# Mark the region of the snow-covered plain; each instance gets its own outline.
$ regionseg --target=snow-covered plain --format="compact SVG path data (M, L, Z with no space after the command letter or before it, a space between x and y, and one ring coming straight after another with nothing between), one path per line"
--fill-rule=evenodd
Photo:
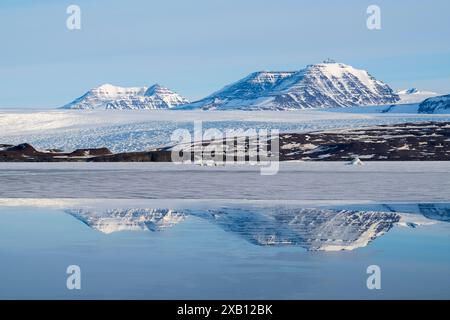
M317 110L304 110L284 112L274 111L201 111L145 110L124 110L88 111L50 110L0 111L0 144L15 144L27 142L40 149L55 148L69 151L79 148L107 147L114 152L143 150L171 144L171 135L177 129L182 128L193 131L194 121L202 121L203 129L216 128L223 131L238 129L277 129L281 132L304 132L317 130L368 126L409 122L436 121L450 121L450 115L420 115L412 113L401 113L393 112L379 113L381 107L356 108L352 113L345 112L345 108L338 110L325 111Z

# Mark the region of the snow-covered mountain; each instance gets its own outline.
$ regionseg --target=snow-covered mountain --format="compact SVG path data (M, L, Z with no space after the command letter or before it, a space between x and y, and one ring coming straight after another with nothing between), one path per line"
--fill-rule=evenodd
M156 84L150 87L130 87L126 88L110 85L112 84L105 84L90 90L82 96L62 107L65 109L169 109L189 102L187 99L169 89Z
M428 98L438 96L439 94L435 92L429 91L425 91L419 90L415 88L411 88L409 89L402 90L395 92L399 95L401 104L419 103L421 102Z
M398 102L400 98L389 86L371 76L367 71L357 69L345 64L332 62L325 62L320 64L310 65L301 71L278 72L256 72L220 90L201 100L179 107L183 109L214 109L279 110L340 107L391 104Z
M422 102L419 106L418 112L421 113L446 113L450 112L450 93L449 95L445 95L429 98Z

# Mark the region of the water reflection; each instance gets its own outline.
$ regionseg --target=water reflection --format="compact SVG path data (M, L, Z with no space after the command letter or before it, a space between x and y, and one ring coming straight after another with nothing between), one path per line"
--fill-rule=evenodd
M425 204L380 204L308 208L302 207L274 206L219 206L215 208L199 209L137 208L93 209L77 208L64 211L94 229L107 234L122 231L139 231L146 230L157 232L170 228L192 217L200 218L216 225L226 231L236 235L255 245L262 246L272 246L293 245L302 247L308 250L330 251L351 250L367 246L370 242L383 235L396 225L410 227L450 221L450 204L441 203L437 204Z
M137 231L141 230L160 231L166 228L171 227L185 219L187 215L183 212L176 211L169 209L159 209L136 208L132 209L110 209L100 212L84 209L70 209L65 211L88 226L103 233L108 234L121 231Z

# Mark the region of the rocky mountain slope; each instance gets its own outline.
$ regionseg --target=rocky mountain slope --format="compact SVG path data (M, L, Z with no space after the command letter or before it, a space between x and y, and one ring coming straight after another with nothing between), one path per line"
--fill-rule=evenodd
M136 87L124 88L106 84L92 90L61 108L68 109L172 109L237 110L286 110L377 105L393 104L400 101L400 96L396 93L386 84L376 79L367 72L342 63L337 63L333 61L327 61L319 64L309 65L302 70L281 72L265 71L255 72L244 78L198 101L191 103L185 98L167 88L157 85L148 88L144 87ZM405 91L401 96L417 99L422 93Z
M450 110L450 93L449 95L437 96L438 97L429 98L422 102L419 106L418 112L421 113L426 113L430 114L437 113L448 113Z
M256 72L222 89L199 101L178 108L185 109L214 109L225 110L234 109L257 110L283 110L317 108L341 107L390 104L398 102L400 98L388 85L376 79L366 71L357 69L345 64L328 61L320 64L310 65L301 71L278 72Z

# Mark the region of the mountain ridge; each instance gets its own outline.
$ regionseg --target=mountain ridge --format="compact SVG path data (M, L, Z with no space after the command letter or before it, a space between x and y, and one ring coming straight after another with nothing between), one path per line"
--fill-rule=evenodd
M155 84L149 87L120 87L107 83L90 90L83 95L60 108L63 109L75 109L82 110L105 109L171 109L181 104L185 104L189 102L186 98L176 93L165 87Z
M343 107L363 105L391 104L400 101L400 97L386 84L376 79L364 70L357 69L345 64L327 61L323 63L310 65L298 71L261 71L255 72L221 89L202 99L186 105L180 105L177 109L229 110L234 109L259 110L287 110L320 108Z
M439 94L435 92L431 91L419 90L416 88L408 88L410 89L399 90L396 92L399 96L400 97L400 101L402 104L419 103L420 103L427 99L431 97L439 96Z
M430 114L443 113L447 113L450 109L450 94L446 95L442 95L434 97L429 98L425 100L420 104L418 109L418 113L426 113Z
M295 71L257 71L249 74L241 79L231 83L203 98L193 102L166 87L156 84L149 87L119 87L107 83L87 91L84 95L61 107L65 109L143 109L204 110L288 110L342 108L346 107L421 103L427 98L439 96L436 92L418 90L414 88L394 92L389 85L377 79L365 70L355 68L349 65L328 60L321 63L308 65L303 69Z

